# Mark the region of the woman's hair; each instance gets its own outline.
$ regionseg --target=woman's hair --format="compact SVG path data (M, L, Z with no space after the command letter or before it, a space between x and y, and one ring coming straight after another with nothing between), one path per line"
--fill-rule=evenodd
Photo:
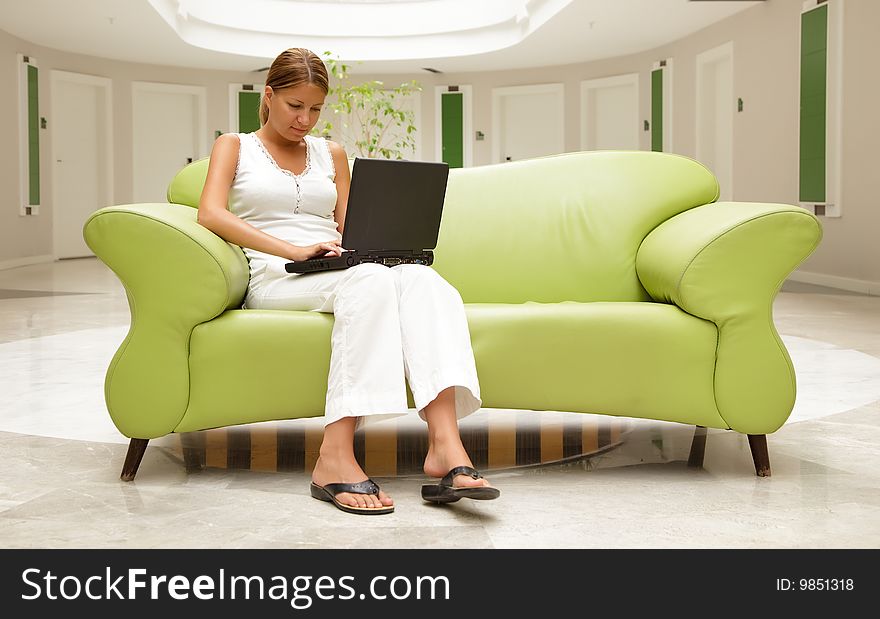
M326 68L320 57L310 50L302 48L291 48L278 55L269 68L265 83L275 91L290 87L294 87L304 83L311 83L322 89L326 95L329 89L329 80ZM261 125L267 123L269 111L264 92L261 96L259 114Z

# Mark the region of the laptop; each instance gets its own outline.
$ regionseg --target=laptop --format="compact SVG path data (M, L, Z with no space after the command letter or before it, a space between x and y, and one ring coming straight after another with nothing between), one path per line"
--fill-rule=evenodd
M367 262L382 264L390 267L400 264L414 264L431 265L438 237L449 169L448 163L422 161L355 158L353 167L343 235L341 245L347 250L340 256L317 256L304 261L286 263L285 268L288 273L305 273L348 268Z

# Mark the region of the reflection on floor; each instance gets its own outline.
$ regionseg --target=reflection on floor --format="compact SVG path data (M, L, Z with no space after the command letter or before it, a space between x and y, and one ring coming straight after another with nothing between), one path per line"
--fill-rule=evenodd
M460 421L461 437L475 467L484 472L518 467L551 464L598 455L616 447L621 443L630 424L624 419L567 413L523 411L517 412L494 411L492 416L484 409ZM180 458L189 471L208 467L269 472L309 472L314 468L322 438L323 424L321 418L246 425L182 434L170 451ZM422 421L397 418L357 431L355 435L355 456L364 469L377 476L421 475L428 446L426 426Z
M417 419L358 437L357 451L370 475L396 500L395 514L365 519L343 513L308 496L309 472L321 434L321 419L261 424L164 437L151 442L134 483L118 481L128 441L115 430L103 405L103 374L129 323L125 293L112 273L93 258L0 271L0 543L5 547L272 547L444 548L719 547L878 547L880 538L880 298L788 281L774 303L774 318L798 372L798 400L789 423L768 438L773 477L756 478L746 436L721 430L709 430L703 468L687 467L693 426L595 415L484 409L462 421L462 433L476 464L502 492L500 500L483 503L465 501L441 508L423 503L419 496L425 430Z
M69 295L90 294L92 293L68 292L58 292L52 291L32 290L0 289L0 299L26 298L31 297L42 297L64 295Z

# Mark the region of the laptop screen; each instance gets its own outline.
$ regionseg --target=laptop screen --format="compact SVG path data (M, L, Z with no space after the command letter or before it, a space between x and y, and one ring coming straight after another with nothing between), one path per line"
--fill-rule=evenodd
M419 251L436 248L449 170L447 163L416 161L355 158L345 220L342 246L349 250L368 251Z

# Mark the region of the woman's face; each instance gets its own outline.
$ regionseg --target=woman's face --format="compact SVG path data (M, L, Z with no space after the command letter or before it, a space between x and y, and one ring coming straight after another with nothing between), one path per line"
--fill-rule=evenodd
M269 110L268 123L282 136L293 141L300 141L309 133L318 121L326 95L322 89L312 83L305 83L292 87L276 90L268 86L265 91Z

